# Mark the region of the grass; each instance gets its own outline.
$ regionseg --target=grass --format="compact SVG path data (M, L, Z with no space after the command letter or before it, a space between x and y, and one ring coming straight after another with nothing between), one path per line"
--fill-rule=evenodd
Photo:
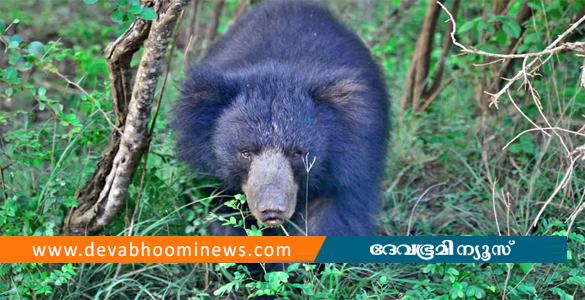
M327 264L323 273L316 274L309 270L303 282L315 298L343 299L458 299L458 291L465 291L466 299L476 284L487 294L482 298L501 299L505 285L511 299L571 299L585 298L585 291L578 281L585 268L583 241L585 230L583 213L578 214L568 234L569 215L583 209L583 163L577 162L573 175L547 206L536 228L530 228L539 211L558 186L568 167L568 160L558 137L549 138L538 132L530 132L503 151L504 146L518 134L531 127L506 99L496 111L493 107L486 115L479 108L474 88L486 75L488 68L470 66L479 59L473 56L449 57L445 76L454 80L424 112L403 111L394 107L392 149L387 161L387 178L384 191L384 209L379 216L378 235L446 236L526 235L574 234L569 240L570 257L568 264L538 264L534 266L495 264ZM0 228L2 234L52 234L62 220L65 204L70 201L91 172L108 139L109 128L102 115L67 92L50 86L64 85L50 76L35 74L32 79L49 83L49 90L67 109L84 116L84 131L78 136L67 137L67 132L38 111L27 97L17 94L11 98L17 105L3 103L7 113L0 118L8 121L0 130L14 147L0 153L0 163L7 178L6 186L15 199L16 217ZM149 156L141 202L134 229L134 235L208 235L209 202L203 188L213 183L195 177L174 159L173 138L168 133L165 117L178 93L172 84L167 87ZM213 299L213 291L234 281L236 268L213 264L122 264L117 276L117 264L76 264L76 275L61 286L53 285L52 293L29 297L57 299L104 298L110 290L110 299L142 298ZM580 60L563 54L549 62L535 83L543 101L546 114L553 125L578 131L583 122L583 88L578 86ZM412 9L392 29L397 38L393 41L375 40L373 51L379 58L383 48L385 73L394 103L400 98L409 61L425 9ZM121 27L108 21L107 10L102 10L85 23L87 8L79 7L66 17L86 26L74 35L74 45L85 49L102 47ZM108 94L102 62L96 59L96 52L80 53L80 60L67 71L78 78L87 76L87 85L101 93ZM30 7L31 1L21 1L26 5L9 5L10 11L0 14L3 20L22 15L22 26L35 40L51 39L55 33L43 29L50 20L40 19ZM335 2L331 7L366 39L383 19L386 12L376 9L370 19L347 3ZM105 234L122 235L127 230L137 196L140 176L135 176L125 211L108 228ZM544 124L526 91L516 89L512 94L522 110L538 124ZM6 265L0 268L0 282L16 282L15 286L26 286L15 277L34 271ZM256 289L244 286L255 280L247 277L238 291L225 294L221 298L244 298ZM38 212L33 228L23 228L21 212ZM582 144L583 138L559 133L571 151ZM184 57L179 48L175 53L174 70L182 69ZM72 4L61 1L42 6L48 11ZM170 74L171 83L180 82L180 71ZM442 42L443 23L435 38L437 46ZM546 45L546 26L537 25ZM44 265L42 270L50 272L62 266ZM227 14L221 22L225 25L229 20L230 8L226 6ZM210 10L208 6L200 22L206 22ZM105 98L103 110L111 110L111 104ZM185 198L192 198L195 204L188 206ZM0 56L0 70L6 61ZM309 294L295 294L303 300Z

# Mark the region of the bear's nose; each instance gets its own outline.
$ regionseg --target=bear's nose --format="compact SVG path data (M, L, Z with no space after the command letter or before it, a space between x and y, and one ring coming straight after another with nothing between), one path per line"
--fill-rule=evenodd
M279 197L270 197L258 205L259 217L261 223L267 226L271 227L275 227L281 225L286 217L285 215L287 208L285 201L280 201Z
M282 205L269 205L271 206L264 207L260 207L259 210L262 219L277 218L283 218L286 211L286 206Z

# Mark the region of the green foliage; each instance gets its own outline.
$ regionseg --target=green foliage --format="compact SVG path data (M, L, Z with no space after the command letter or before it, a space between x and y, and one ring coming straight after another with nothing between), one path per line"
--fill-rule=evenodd
M4 297L10 295L18 295L22 298L35 298L37 294L48 295L53 293L53 286L61 286L76 275L76 268L71 264L66 264L62 266L60 270L56 269L47 271L43 268L43 264L0 264L0 277L10 275L13 284L6 282L0 281L0 297Z
M567 220L583 198L583 170L578 161L572 179L546 209L536 228L530 227L542 205L555 189L566 168L566 154L556 138L551 141L540 132L526 132L502 150L517 134L533 127L503 97L499 108L482 109L481 92L497 89L487 86L502 65L473 66L494 61L478 55L459 56L454 48L445 58L444 78L453 79L424 112L394 110L395 123L385 191L385 213L380 215L379 235L498 235L494 214L494 204L502 234L523 235L532 228L532 234L568 236L568 264L326 264L318 271L315 265L293 264L286 271L257 276L241 265L219 264L208 267L202 264L122 265L121 277L115 277L117 265L83 264L66 265L28 264L0 264L0 298L24 298L45 297L77 299L92 295L102 299L110 289L112 298L175 298L210 299L235 294L239 296L270 295L297 299L501 299L505 290L508 299L584 299L585 274L583 212L577 214L570 231ZM0 235L58 235L67 211L78 204L75 195L80 191L110 139L113 120L110 85L103 52L106 45L117 38L137 18L155 20L154 9L141 7L136 0L85 0L74 5L69 1L4 0L0 14L0 110L0 163L5 181L0 192ZM214 183L191 175L175 160L165 116L178 93L173 87L180 79L186 62L181 59L190 40L180 35L174 60L155 131L146 167L143 191L135 229L137 235L208 235L208 221L218 220L227 226L243 227L249 235L263 235L264 226L243 222L245 197L238 195L224 205L235 209L232 215L216 215L209 196L202 189ZM523 1L514 2L502 16L494 14L495 1L461 1L456 37L461 44L500 54L518 40L518 53L540 51L566 29L585 1L528 1L535 15L521 25L516 20ZM399 102L418 35L426 14L422 4L401 13L398 19L389 18L402 1L394 0L368 8L348 0L325 2L368 43L386 76L392 100ZM541 111L556 126L566 125L576 131L581 127L585 98L579 85L581 58L563 51L547 62L531 82L539 93L541 103L535 103L527 91L515 84L510 92L518 107L542 126ZM120 235L127 229L127 216L132 214L140 184L137 178L129 188L128 209L116 219L103 234ZM434 79L447 26L445 13L441 13L433 41L428 82ZM219 25L219 33L225 33L240 1L227 1ZM213 1L204 1L196 19L202 29L209 24ZM192 41L191 60L197 60L210 43L197 36ZM510 61L508 77L517 71L523 60ZM86 93L66 82L60 75L81 86ZM584 142L567 143L570 150ZM583 28L576 29L575 37L582 37ZM421 197L423 191L440 182L437 186ZM492 198L492 185L500 197ZM131 64L138 66L139 53ZM185 196L195 203L186 206ZM182 30L194 25L183 23Z
M517 143L512 144L508 147L508 151L515 154L523 154L528 155L526 154L532 155L536 154L531 135L521 135L523 136L520 136Z
M9 57L8 64L15 66L0 70L0 81L9 86L1 96L8 98L13 96L16 92L21 92L31 97L36 100L39 106L39 110L47 109L59 120L61 125L70 129L69 138L73 134L80 132L83 127L80 122L75 113L70 113L64 112L59 100L51 99L46 96L46 89L42 88L36 89L33 85L22 78L22 72L26 72L32 68L33 64L41 71L47 73L58 73L58 68L52 63L62 57L73 54L70 49L64 49L59 52L61 44L51 43L51 53L46 53L43 44L36 41L29 44L27 49L21 48L22 37L5 35L1 37L5 42L9 44Z
M531 298L542 299L543 290L553 294L558 294L563 291L561 286L569 290L574 283L580 282L578 277L570 277L575 279L564 280L558 273L559 269L552 269L553 275L543 282L534 281L534 277L527 276L530 271L535 272L544 271L543 264L491 264L485 268L475 264L428 264L422 271L431 275L442 277L436 281L442 283L434 287L427 287L425 293L425 299L498 299L505 287L507 299L524 299ZM561 267L562 272L576 273L583 272L578 269ZM420 296L424 294L417 290L405 293L411 296ZM500 284L491 284L494 280Z
M11 33L11 27L28 25L15 18L7 27L5 21L1 21L0 43L7 47L5 60L0 59L0 99L16 105L6 111L0 109L0 121L3 125L0 152L0 167L3 172L2 190L7 196L0 205L0 231L1 235L38 236L54 236L60 231L66 211L78 204L74 196L79 186L80 180L86 176L83 166L88 147L101 144L109 138L110 127L103 116L97 116L99 109L110 110L112 106L108 101L102 102L109 89L91 90L87 95L82 91L63 93L53 88L59 86L38 83L41 78L58 79L61 73L59 69L75 63L81 77L92 74L92 80L107 78L106 68L93 68L96 61L95 53L90 52L91 46L83 50L78 46L70 48L60 41L41 42L42 37L32 41ZM77 268L70 264L64 265L57 269L53 266L40 264L2 264L0 268L0 286L10 286L5 289L1 288L0 298L24 297L29 298L37 294L50 294L69 283ZM96 73L86 71L90 70L101 70ZM76 75L75 68L71 74Z
M262 231L266 229L267 227L263 225L258 221L256 225L252 225L248 228L245 223L245 219L244 214L246 213L243 209L243 207L246 202L245 195L241 194L236 194L233 199L225 202L224 205L235 210L241 218L237 220L234 216L224 217L226 216L216 215L214 212L210 213L210 220L216 220L221 221L223 226L232 226L236 228L243 228L246 232L248 236L262 236Z
M147 20L153 20L157 17L153 8L147 7L141 7L139 0L117 0L114 2L109 1L105 2L114 11L110 15L110 19L115 22L119 23L127 21L133 22L136 21L136 18L141 18ZM98 2L98 0L84 0L85 3L89 4L93 4Z
M247 266L232 264L219 264L217 268L226 271L228 268L237 266L237 271L235 271L231 281L220 287L214 291L214 296L223 296L231 292L236 292L242 289L247 289L248 298L267 295L279 298L298 299L339 299L339 297L349 297L344 291L340 290L338 284L347 274L340 269L334 264L325 264L322 271L316 272L316 265L312 264L302 264L296 263L288 266L286 271L265 273L262 280L256 279L248 270ZM386 294L390 288L387 277L381 276L373 288L381 295ZM366 299L371 298L367 292L363 291L355 294L355 299ZM296 280L291 283L291 278ZM302 277L306 280L301 281Z

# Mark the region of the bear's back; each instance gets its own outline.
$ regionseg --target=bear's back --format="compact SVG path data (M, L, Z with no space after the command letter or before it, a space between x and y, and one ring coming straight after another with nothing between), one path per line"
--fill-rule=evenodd
M255 65L276 63L292 65L296 70L318 68L335 69L339 67L377 72L368 50L354 33L350 32L325 8L316 3L308 1L267 0L255 7L232 27L225 36L221 38L219 42L212 46L204 62L224 71L245 68Z

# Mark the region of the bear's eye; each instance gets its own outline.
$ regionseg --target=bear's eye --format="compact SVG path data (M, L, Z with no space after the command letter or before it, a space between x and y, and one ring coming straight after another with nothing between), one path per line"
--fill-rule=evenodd
M251 154L250 151L246 150L242 150L244 151L241 151L241 156L244 158L249 159L251 158Z
M301 157L301 152L297 152L299 151L295 152L290 156L294 159L297 159Z

